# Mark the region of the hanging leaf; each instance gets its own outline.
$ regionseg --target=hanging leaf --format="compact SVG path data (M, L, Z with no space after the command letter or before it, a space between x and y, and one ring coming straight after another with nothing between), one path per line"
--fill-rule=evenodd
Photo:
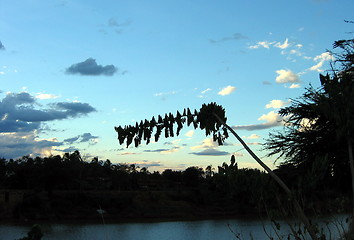
M170 123L168 128L169 128L170 137L174 137L173 124L174 123Z
M223 134L225 139L229 137L229 135L226 127L224 127L223 130Z
M160 136L162 131L162 127L161 126L157 126L155 136L155 142L158 142Z
M221 145L223 145L223 140L219 131L217 139L218 140L218 144Z
M155 126L157 123L154 117L153 116L150 122L150 126Z
M163 123L163 120L160 114L158 117L158 123L161 124Z
M135 147L138 147L141 141L140 141L139 137L135 137L134 139Z
M182 116L181 115L178 110L176 116L177 119L181 119Z
M169 131L168 127L165 127L165 138L168 138L169 136Z
M133 137L130 133L127 137L127 148L128 148L130 144L131 144L133 140Z
M193 124L195 130L196 129L198 128L198 124L197 120L193 120Z

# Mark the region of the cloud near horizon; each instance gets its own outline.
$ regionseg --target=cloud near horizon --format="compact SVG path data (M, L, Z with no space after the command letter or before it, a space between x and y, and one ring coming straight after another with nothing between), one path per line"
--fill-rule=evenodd
M96 76L103 75L108 76L112 76L119 70L113 65L108 65L104 66L100 65L97 64L95 59L91 58L86 59L88 60L71 65L68 69L67 67L66 72L68 74L76 74L90 76Z
M99 137L98 136L94 136L90 133L83 133L83 134L75 136L76 137L69 138L64 140L65 143L72 144L76 142L77 143L81 143L88 142L92 145L96 144Z
M162 166L161 162L159 161L153 161L143 160L139 162L137 162L133 163L141 168L144 167L148 168L149 167L158 167Z
M46 107L38 103L38 98L35 97L26 92L19 93L7 93L5 97L0 102L0 157L9 158L16 158L30 154L41 154L48 153L56 147L66 144L55 139L41 139L37 136L43 129L43 123L58 120L63 120L71 118L77 118L96 111L96 109L86 103L74 102L60 102L49 104Z
M222 151L212 148L208 149L205 149L199 152L191 152L190 154L201 156L221 156L230 155L230 153L225 151Z
M217 149L220 146L215 142L214 142L212 138L208 138L204 139L201 145L190 147L191 150L195 150L204 149L198 152L191 152L190 154L201 156L219 156L230 155L230 153L225 151L221 151Z

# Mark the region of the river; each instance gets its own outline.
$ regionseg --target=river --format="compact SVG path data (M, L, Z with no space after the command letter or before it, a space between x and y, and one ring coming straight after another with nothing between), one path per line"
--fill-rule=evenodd
M238 239L234 234L240 234L240 239L268 239L267 234L276 238L276 231L273 229L270 221L257 219L218 219L216 220L188 221L154 222L146 223L107 223L99 222L95 224L79 223L61 224L63 223L41 223L42 230L44 234L43 240L137 240L216 240L214 239L227 240ZM30 228L30 225L7 224L2 224L0 227L0 240L14 240L25 236ZM339 235L338 233L345 224L345 216L341 215L334 218L319 219L318 221L327 233L327 235L331 234L331 239L338 239ZM280 235L285 236L288 229L287 225L284 221L280 221L281 228ZM340 224L333 224L337 222Z

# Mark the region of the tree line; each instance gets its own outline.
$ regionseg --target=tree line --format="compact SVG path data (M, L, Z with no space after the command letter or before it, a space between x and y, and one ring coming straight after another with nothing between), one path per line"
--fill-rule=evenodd
M113 163L109 160L100 160L96 157L84 162L79 151L71 153L66 153L62 156L56 155L45 157L36 157L24 156L16 160L0 159L0 188L4 190L18 189L51 194L56 191L143 191L156 192L160 191L181 192L190 192L199 193L192 197L191 201L208 204L234 204L241 209L250 209L254 212L262 211L266 208L278 207L281 199L285 198L284 194L267 173L258 169L239 168L233 154L229 162L225 162L216 168L210 165L205 168L195 166L189 167L184 170L177 170L167 169L161 172L151 172L145 167L141 168L135 164ZM306 203L306 208L315 214L327 208L316 209L327 201L335 201L341 198L348 198L351 187L336 184L337 176L329 174L317 178L311 173L304 173L302 169L287 163L274 170L292 189L296 189L297 193Z

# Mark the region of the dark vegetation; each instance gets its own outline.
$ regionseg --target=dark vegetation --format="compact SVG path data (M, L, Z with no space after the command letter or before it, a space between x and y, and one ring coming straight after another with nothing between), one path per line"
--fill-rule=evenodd
M0 159L0 191L1 195L0 216L1 220L42 220L46 219L57 220L99 220L98 208L105 210L104 218L124 221L148 219L190 219L247 215L253 214L258 216L270 210L274 211L280 207L287 209L286 203L282 199L286 198L284 194L270 178L268 174L257 169L239 169L233 155L229 163L224 163L215 170L211 165L205 168L195 167L190 167L182 171L167 169L162 172L149 172L147 168L140 168L132 164L113 164L108 160L104 161L94 158L90 161L83 161L78 151L61 156L39 157L33 158L26 156L16 160L11 160ZM317 185L309 186L298 192L308 212L315 214L341 211L345 210L350 186L338 186L333 184L334 176L328 175L318 180ZM292 169L281 167L275 171L291 186L298 189L298 183L305 181L309 176L300 172L296 168Z

